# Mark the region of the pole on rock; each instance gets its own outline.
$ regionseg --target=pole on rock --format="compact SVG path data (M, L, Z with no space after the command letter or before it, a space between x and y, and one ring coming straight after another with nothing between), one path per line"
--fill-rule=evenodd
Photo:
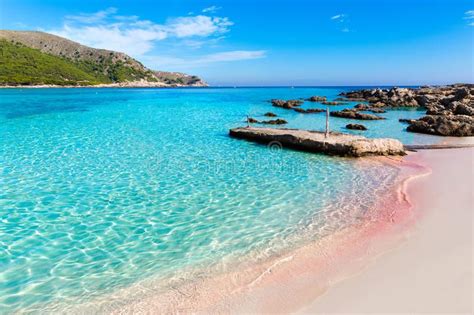
M326 110L326 125L325 134L325 138L328 138L329 134L329 107L327 107Z

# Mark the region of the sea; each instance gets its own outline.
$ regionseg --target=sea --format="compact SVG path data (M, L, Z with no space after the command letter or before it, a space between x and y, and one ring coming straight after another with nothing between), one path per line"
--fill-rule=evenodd
M319 239L357 222L365 212L392 187L400 169L381 163L293 151L277 145L268 146L231 138L228 134L230 128L246 125L246 116L262 120L272 119L263 115L270 111L289 122L283 127L325 130L325 113L305 114L271 106L270 99L303 99L317 95L333 100L342 92L352 90L357 87L242 87L238 88L68 88L0 89L0 313L62 311L108 296L114 292L151 279L166 290L170 280L183 275L184 270L230 269L240 264L264 260L301 245L308 238ZM439 141L439 137L406 132L406 124L399 122L399 118L415 119L424 115L423 109L403 108L380 114L387 120L363 121L368 131L347 130L345 125L359 121L330 117L330 130L372 137L387 137L399 139L405 144L429 144ZM333 110L354 107L355 102L329 106ZM301 108L326 108L323 104L305 102Z

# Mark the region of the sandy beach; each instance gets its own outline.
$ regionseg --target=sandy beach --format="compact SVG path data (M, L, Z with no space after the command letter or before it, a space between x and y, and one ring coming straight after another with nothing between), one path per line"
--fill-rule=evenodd
M456 150L431 150L421 151L406 158L427 165L433 171L430 175L415 179L408 187L408 191L415 208L421 215L409 239L397 248L381 256L358 275L340 282L314 301L300 309L300 313L464 313L473 313L472 289L473 273L472 257L473 249L473 173L474 149L458 149ZM386 294L373 294L384 292Z

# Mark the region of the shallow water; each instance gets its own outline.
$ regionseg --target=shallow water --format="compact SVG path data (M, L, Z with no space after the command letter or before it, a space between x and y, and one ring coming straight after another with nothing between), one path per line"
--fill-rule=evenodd
M250 252L258 253L254 259L264 258L292 245L300 232L309 230L317 237L353 223L392 183L398 172L395 168L350 159L336 158L287 150L273 150L261 145L229 138L227 134L229 128L242 125L247 114L260 119L269 110L289 121L289 127L323 129L324 114L301 114L272 107L267 100L273 98L296 98L322 94L334 99L343 88L206 88L202 89L30 89L0 90L0 309L6 312L38 310L55 303L81 303L150 277L165 279L188 267L206 266L228 260L234 261ZM398 110L382 114L388 120L363 122L370 129L365 132L344 130L347 119L331 118L331 130L363 134L370 137L395 137L406 143L434 143L438 137L407 133L398 118L417 118L424 112L413 110ZM358 208L357 214L345 215L353 208ZM318 107L313 102L302 107ZM330 107L337 109L351 105Z

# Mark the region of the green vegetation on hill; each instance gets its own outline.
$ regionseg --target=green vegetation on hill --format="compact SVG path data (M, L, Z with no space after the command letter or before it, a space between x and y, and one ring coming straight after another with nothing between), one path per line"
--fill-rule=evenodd
M36 49L30 48L18 43L0 40L0 84L23 85L51 84L62 85L90 85L102 83L109 83L133 81L144 79L149 82L157 82L158 80L151 71L144 71L130 67L126 62L120 61L113 62L112 58L99 58L98 62L83 60L74 61L63 57L59 57L44 53Z
M32 31L18 31L0 30L0 85L38 85L42 84L61 85L87 85L121 83L129 82L137 84L152 84L174 86L206 86L205 82L198 77L176 72L152 71L138 61L123 53L109 50L92 48L58 36L42 32Z
M21 44L9 42L6 40L0 40L0 84L5 85L30 85L45 84L68 85L88 85L100 83L94 76L86 72L70 62L61 58L43 53L38 50L27 47Z
M127 62L121 61L115 61L110 57L105 57L100 56L98 62L96 62L89 60L84 60L72 61L78 68L95 76L97 80L103 83L108 83L132 81L137 81L143 79L149 82L156 82L158 81L151 71L145 71L131 67Z

